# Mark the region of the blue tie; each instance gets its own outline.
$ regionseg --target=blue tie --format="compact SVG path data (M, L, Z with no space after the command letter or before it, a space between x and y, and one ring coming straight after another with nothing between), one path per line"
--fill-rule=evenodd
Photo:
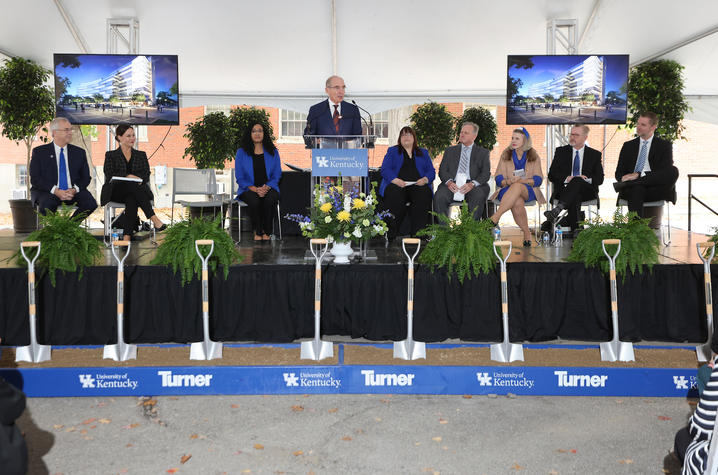
M58 188L62 190L68 189L67 174L67 167L63 148L61 148L59 158L59 169L58 173L59 175Z
M647 141L643 141L636 164L634 172L642 173L645 165L647 152Z
M578 176L581 174L580 171L580 160L579 151L576 151L575 157L573 163L572 175L574 176Z

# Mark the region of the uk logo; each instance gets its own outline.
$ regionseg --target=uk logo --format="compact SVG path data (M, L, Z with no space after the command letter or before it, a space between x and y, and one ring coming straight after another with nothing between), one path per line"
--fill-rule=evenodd
M317 166L318 167L323 167L327 168L329 167L328 158L325 156L316 156Z
M93 376L90 374L80 374L79 376L79 380L82 385L82 388L95 388L95 379L91 377Z
M476 373L477 379L481 387L482 386L493 386L492 379L493 378L488 375L488 373Z
M296 373L283 373L283 377L287 387L294 387L299 386L299 378L294 374Z
M676 387L676 389L689 389L688 386L689 381L683 376L682 375L680 376L673 376L673 381Z

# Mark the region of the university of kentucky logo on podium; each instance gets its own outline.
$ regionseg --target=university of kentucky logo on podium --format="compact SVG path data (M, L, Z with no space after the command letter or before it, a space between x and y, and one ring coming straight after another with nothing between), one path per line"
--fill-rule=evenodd
M326 149L312 149L312 176L330 177L341 176L368 176L368 153L367 149Z

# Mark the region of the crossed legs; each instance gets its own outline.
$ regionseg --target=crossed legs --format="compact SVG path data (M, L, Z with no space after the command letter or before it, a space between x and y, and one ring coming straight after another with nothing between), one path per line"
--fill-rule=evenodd
M528 224L527 211L526 213L525 202L528 197L528 190L524 184L518 183L513 183L504 194L500 202L499 207L496 211L490 218L496 225L503 214L510 210L516 223L523 233L524 241L531 241L531 233Z

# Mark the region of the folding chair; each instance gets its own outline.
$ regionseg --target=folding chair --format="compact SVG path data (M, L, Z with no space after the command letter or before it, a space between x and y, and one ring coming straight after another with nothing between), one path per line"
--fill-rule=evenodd
M216 173L215 169L189 169L173 168L173 175L172 207L171 214L171 224L173 223L174 213L174 205L179 204L185 207L196 208L215 208L227 204L229 201L218 196L217 192ZM207 195L211 196L211 200L194 201L176 200L177 195Z

